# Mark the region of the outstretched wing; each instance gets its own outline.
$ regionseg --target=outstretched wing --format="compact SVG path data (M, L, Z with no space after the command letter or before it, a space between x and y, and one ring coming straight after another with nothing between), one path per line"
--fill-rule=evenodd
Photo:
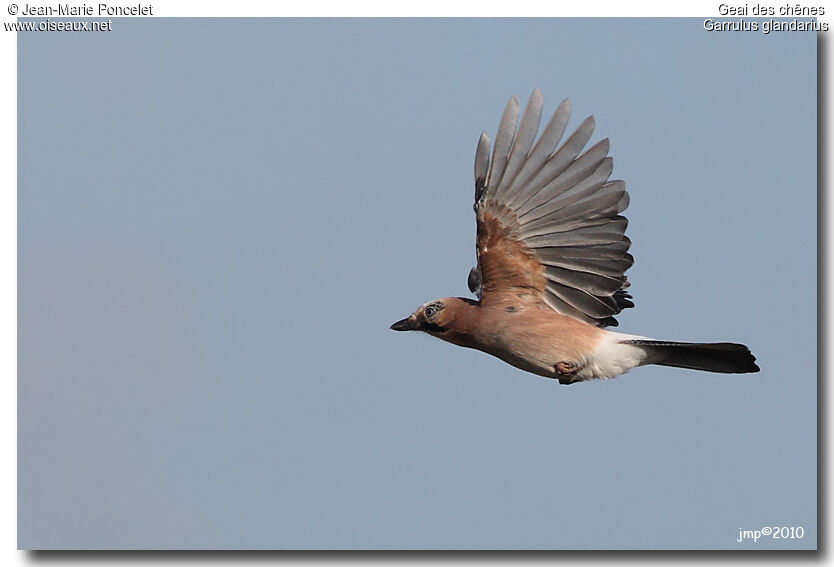
M567 99L560 104L539 138L535 140L541 118L543 98L540 91L535 89L518 124L520 105L515 95L508 102L498 127L491 160L489 153L490 142L485 132L480 136L475 157L475 208L477 219L477 272L470 275L470 289L479 291L483 302L506 292L532 295L555 310L595 325L618 325L614 315L633 304L625 290L629 284L624 273L634 262L628 251L631 241L624 235L628 220L619 214L628 207L629 198L623 181L609 181L614 161L608 156L609 142L605 138L580 155L595 127L594 118L588 117L558 149L570 115L570 104Z

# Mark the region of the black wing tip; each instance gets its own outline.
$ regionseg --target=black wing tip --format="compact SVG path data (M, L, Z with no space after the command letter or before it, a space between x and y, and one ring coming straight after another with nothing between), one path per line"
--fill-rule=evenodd
M474 200L476 204L480 201L483 194L485 190L485 177L476 179Z
M468 275L467 284L470 292L480 295L481 281L481 277L480 270L476 267L472 267Z
M598 326L603 327L618 327L620 322L613 316L619 314L622 310L635 307L635 304L632 300L633 298L631 294L622 289L615 292L612 296L616 304L617 310L612 316L609 316L598 320ZM630 285L626 280L625 285L626 286Z
M628 293L623 290L617 290L613 295L615 301L617 306L620 310L635 307L635 303L632 301L633 297L630 293Z

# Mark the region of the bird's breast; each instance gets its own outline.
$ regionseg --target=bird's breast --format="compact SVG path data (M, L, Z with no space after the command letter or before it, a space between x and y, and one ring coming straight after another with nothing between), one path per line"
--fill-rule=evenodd
M497 357L512 365L527 371L550 377L556 377L555 365L563 361L583 367L587 360L591 356L606 331L551 310L519 305L502 305L485 311L476 331L467 345Z

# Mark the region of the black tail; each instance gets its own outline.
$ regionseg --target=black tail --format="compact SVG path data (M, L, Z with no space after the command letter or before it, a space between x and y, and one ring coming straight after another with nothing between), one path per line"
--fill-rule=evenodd
M746 345L732 343L690 343L642 340L633 340L626 343L644 347L649 355L649 363L667 366L723 373L744 373L759 372L759 368L755 363L755 358Z

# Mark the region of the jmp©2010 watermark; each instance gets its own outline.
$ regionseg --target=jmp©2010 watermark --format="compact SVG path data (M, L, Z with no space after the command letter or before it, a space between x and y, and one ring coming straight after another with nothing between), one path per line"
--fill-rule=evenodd
M765 526L756 530L744 530L739 527L737 542L740 543L747 541L757 542L763 538L778 540L779 539L803 539L805 534L804 526Z

